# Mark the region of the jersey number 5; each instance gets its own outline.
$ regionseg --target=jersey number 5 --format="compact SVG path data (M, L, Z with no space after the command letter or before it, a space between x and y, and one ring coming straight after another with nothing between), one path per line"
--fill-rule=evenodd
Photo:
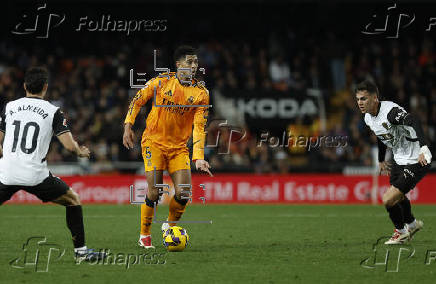
M37 140L40 130L40 129L39 125L35 122L27 122L24 127L20 145L21 150L23 153L30 154L34 152L37 146ZM12 152L16 152L16 150L19 138L20 132L21 121L16 120L12 123L15 127L14 134L14 139L13 143ZM32 139L32 143L30 148L26 148L26 142L28 134L29 128L33 126L34 130Z
M151 159L152 154L150 150L150 147L146 146L148 147L145 147L146 151L146 159Z

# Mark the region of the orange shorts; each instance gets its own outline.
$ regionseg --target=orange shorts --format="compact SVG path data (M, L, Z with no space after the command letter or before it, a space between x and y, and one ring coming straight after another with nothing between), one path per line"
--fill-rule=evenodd
M169 149L165 149L153 143L149 140L145 140L145 141L142 145L142 154L144 162L145 171L162 170L167 170L170 174L174 172L179 170L186 169L191 170L190 163L189 153L187 148Z

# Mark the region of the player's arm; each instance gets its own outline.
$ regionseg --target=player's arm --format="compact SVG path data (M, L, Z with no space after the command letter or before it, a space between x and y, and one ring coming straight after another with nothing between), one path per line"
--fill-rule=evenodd
M71 152L75 153L78 157L88 157L89 159L90 152L88 148L84 146L79 146L77 142L73 138L62 111L58 109L54 116L53 121L53 132L54 134L65 148Z
M4 132L0 130L0 156L1 158L3 154L2 153L2 146L4 138Z
M420 153L419 162L422 166L431 163L432 156L425 138L423 129L420 122L418 116L408 113L402 109L397 107L395 107L390 110L387 117L389 122L394 125L403 125L412 127L415 131L420 147Z
M194 118L193 141L193 152L192 159L196 166L196 169L206 172L211 176L213 176L209 169L211 168L208 162L204 160L204 148L206 137L205 128L207 123L208 111L208 107L198 107L195 111ZM201 105L209 105L209 95L207 89L203 96L203 100L201 101Z
M377 136L378 152L378 156L380 171L380 173L385 174L390 174L391 166L389 162L384 160L386 159L385 158L387 147Z
M59 140L64 147L71 152L75 153L77 156L81 157L85 157L89 158L90 156L90 150L85 146L79 146L72 136L71 132L65 132L58 136L57 136Z
M2 147L5 133L6 129L5 114L5 110L3 110L0 115L0 157L2 157L3 156L2 151Z
M128 111L125 118L124 124L123 145L128 149L133 148L134 144L134 132L132 131L132 127L135 121L136 117L143 105L145 105L149 99L151 99L157 90L158 86L158 82L156 78L148 81L144 87L140 89L130 103Z

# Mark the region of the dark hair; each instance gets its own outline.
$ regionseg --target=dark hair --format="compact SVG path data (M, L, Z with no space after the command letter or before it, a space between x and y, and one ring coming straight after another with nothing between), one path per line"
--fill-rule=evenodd
M28 69L24 77L24 81L27 91L28 92L32 94L36 94L40 93L43 89L44 85L48 83L48 79L49 75L47 69L40 67L33 67L29 69Z
M379 93L378 89L376 85L373 81L367 79L361 82L355 86L354 93L355 94L360 91L366 91L370 94L376 94L377 97L379 97Z
M187 56L185 55L194 55L197 53L195 48L194 48L191 46L186 45L182 45L177 48L174 53L174 60L175 62L180 60L182 57L183 59Z

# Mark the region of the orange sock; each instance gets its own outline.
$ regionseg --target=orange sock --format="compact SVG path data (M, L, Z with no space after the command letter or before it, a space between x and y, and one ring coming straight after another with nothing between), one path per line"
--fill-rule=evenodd
M171 199L169 206L169 210L168 221L179 221L182 215L185 211L187 200L183 199L181 201L177 201L175 198L175 196L174 195ZM173 223L169 222L169 225L172 226L176 226L177 223ZM181 204L181 203L185 203L186 204Z
M150 235L151 233L151 227L154 214L154 207L152 207L147 204L141 204L141 215L140 234L143 235Z

